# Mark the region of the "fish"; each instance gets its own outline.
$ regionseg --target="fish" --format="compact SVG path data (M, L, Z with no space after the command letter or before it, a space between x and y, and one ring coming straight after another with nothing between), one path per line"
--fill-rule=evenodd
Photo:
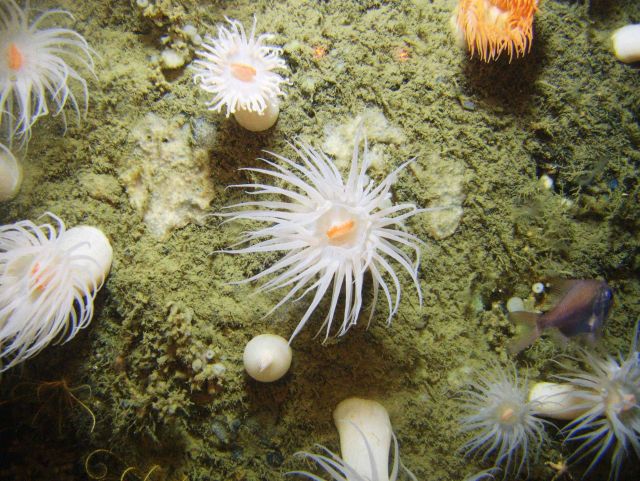
M555 305L549 310L543 313L537 313L525 311L510 312L508 316L509 321L531 327L519 335L510 343L509 350L512 354L516 354L534 343L546 329L557 329L564 339L584 334L591 342L595 341L609 315L613 302L613 291L606 281L591 279L552 279L545 283L549 288L549 298L556 300Z

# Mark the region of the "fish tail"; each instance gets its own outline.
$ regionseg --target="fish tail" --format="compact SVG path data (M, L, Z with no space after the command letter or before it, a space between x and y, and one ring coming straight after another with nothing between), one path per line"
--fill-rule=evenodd
M541 336L541 330L539 326L539 321L541 314L524 311L516 311L508 314L508 319L518 327L518 331L515 336L508 345L508 350L510 354L515 355L535 342Z

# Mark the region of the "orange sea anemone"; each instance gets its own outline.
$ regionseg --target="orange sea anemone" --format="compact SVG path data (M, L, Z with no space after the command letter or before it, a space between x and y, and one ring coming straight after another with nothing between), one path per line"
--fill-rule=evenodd
M515 57L524 56L531 49L533 34L533 21L534 15L537 10L538 0L460 0L455 16L457 30L462 34L472 56L477 52L481 60L488 62L494 60L504 51L508 53L510 61Z

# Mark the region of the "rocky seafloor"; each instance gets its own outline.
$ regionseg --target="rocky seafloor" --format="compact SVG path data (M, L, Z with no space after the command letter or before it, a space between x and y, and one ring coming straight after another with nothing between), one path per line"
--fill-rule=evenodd
M90 98L87 118L63 133L59 117L38 121L24 161L24 184L17 198L0 206L0 221L8 223L53 211L69 225L88 224L100 227L111 240L115 255L110 275L97 297L93 323L67 344L50 347L35 358L3 374L0 385L0 478L19 480L275 480L292 470L310 467L292 455L317 443L339 450L331 411L340 400L354 395L376 399L388 408L405 465L421 480L460 480L487 465L456 452L469 436L458 433L460 391L481 367L511 359L505 347L515 332L506 317L505 301L514 295L529 298L532 284L550 276L606 279L614 289L615 304L598 347L610 353L627 350L640 312L639 253L640 71L612 56L609 37L614 28L640 20L638 1L544 1L536 18L533 48L524 58L484 64L457 46L448 24L456 2L439 0L373 1L238 1L150 0L144 9L127 0L31 0L33 9L65 8L75 17L67 24L81 33L95 50L96 78L89 78ZM403 298L398 315L388 327L382 303L368 330L364 322L341 338L314 338L323 316L321 311L293 342L294 359L290 374L273 384L258 384L243 373L242 348L256 333L273 332L288 338L306 308L306 301L291 303L265 318L283 293L258 293L255 284L229 284L266 269L279 255L229 256L218 252L236 241L243 226L221 223L212 213L247 198L243 191L225 187L258 179L240 168L259 165L263 149L293 157L289 141L300 137L343 163L352 148L355 126L362 122L376 160L371 175L377 180L414 155L418 160L397 179L393 199L423 206L454 206L443 215L421 214L406 224L424 243L420 277L425 299L421 307L408 275L402 272ZM282 46L290 80L276 126L263 134L248 133L232 119L206 110L207 95L194 83L189 65L195 49L183 31L188 24L212 36L225 15L249 23L256 14L259 32L273 32L272 44ZM560 344L547 335L514 359L522 375L541 380L558 371L557 360L577 352L577 343ZM569 456L573 447L550 430L552 441L530 467L530 480L550 480L557 472L547 464ZM166 48L175 48L185 59L182 67L165 69L161 55ZM619 479L638 479L638 460L630 456ZM605 479L610 466L604 460L589 479ZM576 480L584 473L585 463L568 468ZM539 181L543 175L554 180L550 190Z

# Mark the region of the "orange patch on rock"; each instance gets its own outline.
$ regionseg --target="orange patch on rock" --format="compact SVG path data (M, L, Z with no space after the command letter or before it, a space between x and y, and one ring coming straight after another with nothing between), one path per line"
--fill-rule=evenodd
M409 48L407 47L397 47L394 51L394 57L397 61L401 62L405 62L407 61L411 58L411 54Z
M318 46L313 47L313 58L316 60L323 58L327 55L327 49L326 47L321 45L316 45Z

